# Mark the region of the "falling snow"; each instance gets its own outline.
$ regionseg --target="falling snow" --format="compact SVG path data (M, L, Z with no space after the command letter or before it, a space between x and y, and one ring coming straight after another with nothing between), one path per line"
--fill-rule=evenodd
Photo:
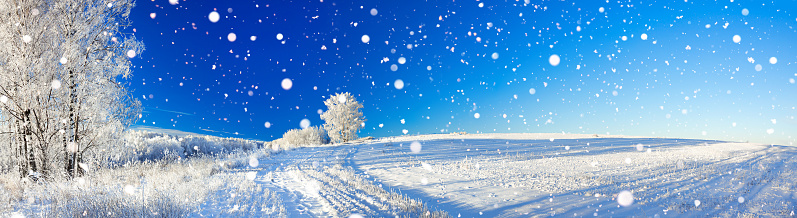
M236 41L237 37L235 33L229 33L227 36L227 40L230 42L232 42Z
M59 89L61 86L61 81L59 80L53 80L51 83L52 90L53 89Z
M293 87L293 83L291 79L287 78L284 78L281 83L281 87L285 90L289 90Z
M555 54L552 55L548 58L550 59L548 59L551 66L558 66L560 62L560 58L559 55Z
M630 191L624 190L617 194L617 202L620 206L627 207L633 204L634 200L634 196L633 195Z
M394 81L394 87L399 90L403 89L404 88L404 84L403 80L399 79L398 79Z
M215 11L213 11L209 13L208 18L210 22L215 23L219 21L220 17L219 13Z
M300 121L300 126L303 130L304 129L308 128L311 124L309 120L305 118Z
M133 127L152 127L218 136L257 139L263 151L216 157L212 171L274 193L287 211L282 216L414 217L422 215L401 211L389 201L405 195L437 210L464 217L607 216L649 216L700 217L709 214L745 214L752 211L761 216L788 216L793 210L781 205L769 188L757 189L774 183L788 190L789 177L773 177L765 173L773 166L791 167L792 160L771 155L797 142L794 135L797 62L787 39L795 38L789 2L756 4L734 1L624 2L477 1L473 2L334 2L327 0L300 2L224 2L212 5L194 1L139 1L130 14L131 25L118 30L97 30L96 43L113 48L127 44L125 35L135 35L146 47L125 48L109 53L104 48L78 49L48 44L61 33L36 29L38 17L49 17L54 10L46 5L23 6L6 22L8 48L0 57L31 60L0 68L42 73L76 71L81 76L94 76L83 69L97 58L113 57L95 72L120 65L129 72L112 83L127 86L143 107ZM323 102L344 103L360 101L364 118L355 124L361 128L353 142L304 148L280 141L288 129L313 130L330 124L318 118L327 111ZM74 93L74 80L62 75L29 81L33 92L11 92L20 78L8 77L0 94L1 112L35 102L33 96L47 100L48 93ZM116 186L116 191L136 199L152 192L150 183L131 180ZM191 145L176 160L196 168ZM208 193L221 193L231 202L251 194L228 190ZM116 11L124 6L120 1L98 3L102 11ZM228 212L248 209L250 201L220 209ZM189 137L174 137L176 147L191 142ZM351 96L328 99L331 94L351 92ZM186 208L215 207L218 201ZM769 198L753 193L744 190L763 190ZM692 182L693 172L707 172ZM81 185L96 183L87 175ZM50 132L69 135L68 128ZM751 167L751 157L764 160ZM77 149L75 142L60 149ZM403 189L396 195L377 195ZM198 144L193 150L212 149ZM56 126L72 125L65 119Z
M422 147L421 143L417 142L412 142L410 146L410 151L411 149L412 153L416 153L417 154L421 152L422 148Z

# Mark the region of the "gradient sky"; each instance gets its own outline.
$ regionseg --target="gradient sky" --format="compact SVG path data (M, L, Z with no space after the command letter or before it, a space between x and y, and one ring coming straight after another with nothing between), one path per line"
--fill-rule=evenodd
M139 0L131 15L136 37L144 42L146 50L134 59L135 71L130 86L146 108L137 124L206 134L264 140L276 139L289 129L300 128L300 120L307 119L314 125L322 125L318 110L326 110L322 100L337 92L351 92L365 107L363 111L368 121L360 135L380 137L407 134L463 132L554 132L714 139L797 145L797 83L797 42L797 4L793 1L662 1L653 3L633 1L339 1L333 0L293 1L257 1ZM281 84L288 77L293 86L286 91ZM221 18L215 23L208 18L214 10ZM553 54L561 59L557 65L550 62ZM395 87L396 80L404 81L403 89Z

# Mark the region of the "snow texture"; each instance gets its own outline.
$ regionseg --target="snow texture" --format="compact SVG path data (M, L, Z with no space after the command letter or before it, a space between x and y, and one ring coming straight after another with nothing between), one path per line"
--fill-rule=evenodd
M561 215L568 216L634 216L638 215L683 217L706 216L736 217L747 216L779 217L790 216L796 208L794 196L796 176L788 170L797 167L797 150L793 147L704 140L652 138L575 134L459 134L450 134L391 137L372 140L368 138L320 147L307 147L290 150L272 150L273 142L262 144L262 149L242 150L218 155L157 159L149 152L136 153L156 160L130 163L119 168L97 169L88 177L32 187L24 191L11 177L0 177L0 199L6 206L0 208L0 216L44 214L48 216L111 215L122 216L243 216L332 217L520 217ZM209 144L198 150L231 145L219 145L226 140L244 142L245 140L191 136L180 137L156 133L138 131L127 134L128 140L136 143L145 143L162 151L202 145L193 140L204 138ZM68 195L72 201L62 201Z

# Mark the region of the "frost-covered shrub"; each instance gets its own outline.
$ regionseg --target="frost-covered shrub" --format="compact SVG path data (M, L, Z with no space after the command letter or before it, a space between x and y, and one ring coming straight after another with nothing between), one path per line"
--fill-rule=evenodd
M213 155L226 153L239 150L243 151L247 151L255 149L259 147L257 142L248 140L233 138L224 138L209 136L194 136L190 135L182 138L182 145L189 156L198 155L198 154Z
M133 157L128 157L126 158L135 159L141 161L154 161L166 158L185 158L185 151L180 142L177 138L162 134L154 134L145 132L134 131L125 135L124 147L129 148L126 155L130 155Z
M184 149L181 144L177 139L167 136L160 136L147 139L144 139L144 143L148 146L146 146L143 154L138 160L156 160L168 158L173 157L185 158L185 153Z
M284 134L280 142L284 143L288 145L297 146L313 146L318 145L325 144L329 143L329 139L324 129L314 126L303 129L294 129L290 130Z
M169 157L172 158L185 157L184 149L177 138L165 134L142 131L129 130L118 140L94 152L86 153L90 156L87 159L93 164L108 167L118 166L133 162L142 161L154 161Z
M91 164L105 166L120 166L130 162L143 161L156 161L166 159L170 160L179 159L200 155L218 155L231 153L237 151L250 151L259 148L260 144L256 141L233 138L225 138L210 136L189 135L181 137L160 133L145 131L130 130L125 132L124 136L119 140L114 142L95 152L86 153L91 155Z
M273 152L278 152L290 150L296 148L297 146L292 145L282 138L278 139L264 143L264 148Z

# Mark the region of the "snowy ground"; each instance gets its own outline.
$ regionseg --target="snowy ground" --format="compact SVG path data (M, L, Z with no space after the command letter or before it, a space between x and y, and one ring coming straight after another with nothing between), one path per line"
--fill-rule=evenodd
M264 184L280 195L289 217L349 217L353 215L385 217L400 216L418 217L425 214L443 217L441 213L433 210L429 211L421 201L408 198L396 190L392 190L372 181L372 177L356 172L351 163L352 157L358 149L358 145L342 145L344 146L304 148L292 150L273 155L268 158L258 159L258 167L246 169L251 172L258 172L254 182Z
M159 160L155 162L136 162L114 169L99 169L88 178L48 183L23 189L8 176L0 177L0 202L11 202L0 206L0 216L68 216L110 214L122 216L160 216L263 217L449 217L619 216L670 217L794 217L797 206L797 174L791 171L797 167L797 147L699 140L565 134L443 134L384 138L349 144L281 150L266 145L262 148L219 155ZM162 146L180 148L181 143L195 143L206 150L219 147L232 148L249 143L217 139L171 138L141 134L138 146Z
M267 184L280 194L290 217L347 217L353 214L379 217L401 215L423 214L425 210L408 206L425 204L432 211L443 211L454 217L519 217L556 215L571 216L773 216L777 217L792 216L797 208L797 175L791 172L797 165L797 150L791 147L699 140L644 138L612 136L546 134L481 134L477 135L435 135L383 138L362 144L296 149L261 159L255 182ZM632 192L633 203L626 207L618 205L617 194L625 190Z

